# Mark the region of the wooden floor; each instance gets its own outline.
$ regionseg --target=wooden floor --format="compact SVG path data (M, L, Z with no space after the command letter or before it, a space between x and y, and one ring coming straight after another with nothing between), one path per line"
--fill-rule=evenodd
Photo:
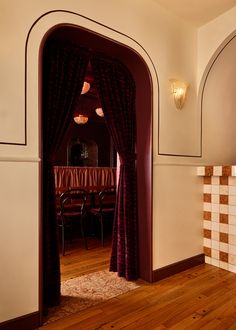
M88 238L88 250L84 250L83 244L80 240L76 241L72 241L72 243L67 243L66 248L66 252L65 256L60 256L61 281L67 280L72 278L101 270L109 269L109 265L111 252L111 238L106 238L104 243L104 247L101 246L100 240L95 238Z
M166 329L207 329L205 330L217 329L221 330L228 329L236 329L236 274L208 265L201 265L173 276L157 283L151 284L140 281L140 287L125 294L116 297L105 302L50 324L40 329L45 330L60 330L131 329L157 329L161 330ZM96 241L88 252L82 249L76 250L71 250L69 254L62 258L62 279L66 279L83 274L87 273L91 270L107 269L109 260L110 252L109 244L104 248L95 249ZM77 261L81 259L81 263Z

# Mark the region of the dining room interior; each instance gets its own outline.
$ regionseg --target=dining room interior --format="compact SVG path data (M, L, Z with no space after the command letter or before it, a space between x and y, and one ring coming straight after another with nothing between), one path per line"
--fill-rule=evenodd
M60 277L61 282L84 275L103 270L108 270L111 256L111 250L114 214L116 205L117 161L117 154L104 117L90 63L88 63L81 92L75 98L73 113L65 130L65 134L54 155L53 164L55 198L56 218L56 238L59 251Z
M90 62L87 68L81 93L76 98L74 107L74 111L64 138L55 155L55 161L54 170L58 228L58 241L60 252L61 279L70 278L81 275L100 269L108 268L111 251L112 234L115 203L117 153L106 125L94 79ZM86 192L86 205L84 205L84 210L83 219L81 219L80 214L74 212L83 205L74 197L69 200L64 201L65 195L67 191L71 192ZM71 269L74 262L76 271L72 268L72 273L68 273L67 265L69 264ZM76 214L72 222L73 213L68 214L68 209ZM61 217L64 216L64 226L63 231ZM81 231L81 221L83 221L83 234ZM65 211L62 216L62 207L64 206ZM102 224L101 213L105 221ZM84 238L86 241L86 247L83 243ZM103 196L105 190L107 196ZM107 197L109 191L111 197ZM85 266L82 265L86 262Z

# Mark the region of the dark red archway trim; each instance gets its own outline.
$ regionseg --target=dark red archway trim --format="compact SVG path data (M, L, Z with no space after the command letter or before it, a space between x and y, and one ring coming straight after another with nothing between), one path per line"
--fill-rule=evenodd
M59 40L69 40L82 46L105 54L113 57L119 60L127 66L133 77L136 87L136 102L137 148L137 173L138 195L138 228L139 232L138 236L139 250L139 273L141 278L152 283L152 83L150 74L147 65L140 55L128 46L100 35L95 32L77 26L67 25L60 25L53 28L47 35L47 40L51 38Z

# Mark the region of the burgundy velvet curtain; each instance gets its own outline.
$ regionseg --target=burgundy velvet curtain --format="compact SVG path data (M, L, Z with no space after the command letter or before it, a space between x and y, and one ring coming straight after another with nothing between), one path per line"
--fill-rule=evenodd
M43 128L43 205L43 277L43 302L44 308L58 304L60 300L60 269L59 254L57 242L57 233L55 203L55 188L53 167L55 155L64 137L73 115L75 100L82 90L83 81L88 63L89 59L89 55L87 51L75 45L64 43L50 42L51 44L45 45L43 57L44 62L43 71L43 116L42 120Z
M110 270L118 273L118 275L130 280L138 278L138 268L137 225L137 213L136 209L137 201L137 185L135 159L136 126L135 105L135 84L129 71L123 64L116 60L105 57L100 54L94 54L90 59L95 80L108 129L111 135L115 148L120 156L120 174L118 187L117 204L115 215L113 232L112 253L110 266Z

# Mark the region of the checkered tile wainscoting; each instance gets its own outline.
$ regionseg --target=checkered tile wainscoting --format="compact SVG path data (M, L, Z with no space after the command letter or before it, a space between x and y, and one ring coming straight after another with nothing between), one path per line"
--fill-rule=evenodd
M208 166L204 167L199 167L197 171L198 175L203 176L204 183L203 198L203 228L204 244L205 262L236 273L236 166Z

